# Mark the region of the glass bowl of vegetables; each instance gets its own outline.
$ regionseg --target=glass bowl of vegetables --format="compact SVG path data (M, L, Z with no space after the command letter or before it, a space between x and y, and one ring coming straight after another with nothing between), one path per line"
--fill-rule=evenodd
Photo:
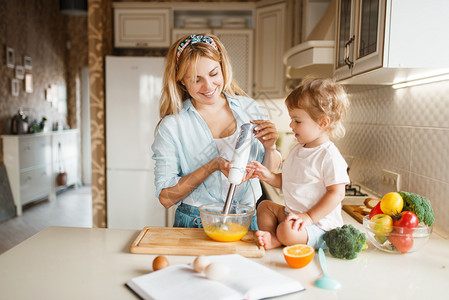
M367 234L368 239L376 248L389 253L409 253L414 252L422 248L428 240L432 232L433 227L420 223L415 226L408 226L408 224L404 224L403 226L393 226L392 219L390 216L383 214L378 214L369 219L369 215L363 218L363 226Z

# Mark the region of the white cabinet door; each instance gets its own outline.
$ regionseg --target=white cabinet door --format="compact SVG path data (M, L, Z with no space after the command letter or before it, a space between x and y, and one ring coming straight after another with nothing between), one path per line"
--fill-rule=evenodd
M356 75L362 73L382 67L384 55L384 34L386 6L386 0L380 0L370 1L362 0L357 2L355 20L358 25L355 32L356 34L355 40L352 44L354 45L353 57L354 63L352 75Z
M342 0L338 2L337 17L337 31L336 60L334 77L339 80L380 68L383 66L384 52L389 50L384 48L385 35L385 28L386 0L373 0L369 1L363 0L358 1L352 0Z
M141 229L146 226L166 226L166 210L154 195L154 170L144 171L139 171L107 170L107 197L108 201L107 208L107 228L134 229Z
M337 27L335 55L336 55L334 67L334 77L339 80L351 77L352 69L353 57L353 47L351 45L355 38L354 27L354 21L355 0L340 0L338 2L336 23Z
M169 47L170 43L169 27L170 13L169 9L128 8L127 8L114 8L114 37L115 47L120 48L132 47L147 48Z
M230 58L232 66L234 78L238 84L248 95L252 96L253 80L253 55L254 51L253 40L253 29L215 29L213 32L220 40L224 44Z
M255 48L255 88L254 95L258 98L277 98L285 96L284 86L285 70L283 62L283 56L285 49L286 15L286 3L279 3L281 4L272 5L256 9Z

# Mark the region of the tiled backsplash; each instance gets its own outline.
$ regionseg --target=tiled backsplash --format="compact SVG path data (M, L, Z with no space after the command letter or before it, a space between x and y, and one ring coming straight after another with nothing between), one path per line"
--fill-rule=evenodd
M335 142L343 155L354 157L351 167L350 174L352 182L360 184L381 195L391 191L381 182L383 169L400 174L400 189L406 191L417 193L430 199L436 215L436 223L449 231L449 161L449 86L449 81L435 83L395 90L388 86L346 86L350 98L351 104L345 124L346 136L342 139ZM274 121L280 133L290 131L288 124L290 120L283 100L265 100L259 102L270 120Z
M449 155L447 155L449 147L449 81L435 83L395 90L388 86L348 86L347 90L350 96L351 105L345 125L347 132L345 138L335 142L342 154L354 156L350 172L351 180L360 184L382 195L388 192L381 182L381 173L383 169L399 173L401 177L400 186L401 190L417 193L430 199L436 215L436 223L445 229L449 229L449 166Z

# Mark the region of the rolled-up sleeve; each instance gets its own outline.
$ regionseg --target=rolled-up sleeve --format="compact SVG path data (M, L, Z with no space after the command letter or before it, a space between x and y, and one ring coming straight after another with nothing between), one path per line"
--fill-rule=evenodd
M179 141L174 140L175 134L171 133L176 130L176 126L170 126L173 120L166 118L158 126L154 142L152 146L153 154L153 158L155 162L155 168L154 172L155 176L156 196L158 199L162 189L174 186L178 183L181 177L180 174L180 158L177 152L177 144Z

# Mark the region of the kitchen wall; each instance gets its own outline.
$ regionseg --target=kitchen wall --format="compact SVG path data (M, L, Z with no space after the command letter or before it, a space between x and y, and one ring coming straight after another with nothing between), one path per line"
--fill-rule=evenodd
M87 17L78 17L66 16L59 13L59 0L0 0L0 118L0 134L8 134L11 117L21 108L28 115L30 120L40 120L44 117L48 118L47 125L50 131L54 122L59 122L74 128L79 128L79 77L79 73L82 66L87 66ZM23 55L31 57L32 61L32 70L28 71L33 77L33 93L24 93L24 80L19 80L19 96L11 96L11 81L15 75L15 69L6 67L6 47L13 48L15 55L15 65L23 65ZM58 105L53 105L45 99L45 90L51 85L57 86L60 93ZM3 161L3 154L0 150L0 162Z
M364 186L382 195L389 191L381 181L381 173L383 168L400 174L400 189L424 195L430 199L436 215L436 223L449 231L449 218L447 214L449 210L449 156L447 155L449 146L449 80L430 84L395 90L388 86L348 86L346 90L350 93L351 106L346 123L347 135L341 140L336 142L342 154L354 156L350 172L351 180Z

